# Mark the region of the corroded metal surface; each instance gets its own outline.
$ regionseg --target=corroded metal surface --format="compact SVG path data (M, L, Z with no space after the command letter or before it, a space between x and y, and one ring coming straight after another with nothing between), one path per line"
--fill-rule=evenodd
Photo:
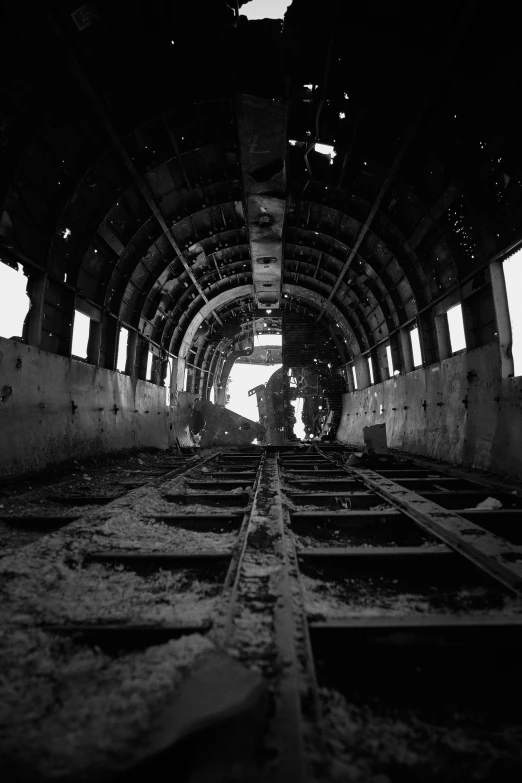
M244 95L238 97L238 120L242 170L253 279L257 307L272 309L280 306L283 252L283 237L286 203L286 169L287 123L288 105L269 99L264 99L252 96Z

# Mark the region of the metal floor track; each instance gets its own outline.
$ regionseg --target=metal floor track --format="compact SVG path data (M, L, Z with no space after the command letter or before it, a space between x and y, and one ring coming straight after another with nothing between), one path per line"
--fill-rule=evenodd
M160 493L164 510L149 512L150 542L145 535L141 547L107 546L101 549L88 542L88 515L76 534L86 539L82 567L121 569L145 579L161 570L198 576L211 574L220 594L216 610L197 621L112 622L94 617L73 623L64 618L40 625L47 632L120 655L194 634L204 634L249 670L261 675L265 696L243 727L232 724L221 735L219 748L209 742L208 758L193 760L194 747L179 746L179 781L215 783L240 780L306 783L357 780L399 781L407 768L408 780L446 780L447 769L426 777L426 768L384 757L376 742L373 752L337 735L346 714L332 710L332 692L339 703L386 698L397 709L422 697L424 707L452 698L463 712L478 695L484 704L494 704L501 690L507 699L518 699L517 669L522 643L522 497L414 459L395 456L373 457L362 467L347 467L350 447L313 445L223 450L203 459L189 455L165 461L162 473L146 480ZM75 517L52 516L54 504L79 504L64 492L50 494L41 517L10 518L9 524L41 526L42 536L54 528L75 531ZM152 547L156 527L190 533L191 546ZM143 486L133 488L123 499L103 501L120 509L143 501ZM205 543L208 532L231 542L228 547ZM134 780L137 773L131 764L121 780ZM498 769L496 751L492 751L492 770ZM192 581L188 578L184 591L190 595Z

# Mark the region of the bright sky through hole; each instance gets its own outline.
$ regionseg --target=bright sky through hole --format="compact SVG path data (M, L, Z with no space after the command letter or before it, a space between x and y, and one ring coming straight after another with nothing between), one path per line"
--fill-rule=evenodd
M72 347L71 351L72 355L83 359L87 359L87 349L89 336L90 320L86 315L78 311L75 311L73 330L73 334Z
M248 391L261 384L266 384L271 376L283 365L280 364L268 365L258 365L240 364L235 362L231 371L229 388L230 400L226 405L228 409L254 421L259 421L259 415L257 405L257 398L255 394L250 397L248 395Z
M371 384L374 384L374 378L373 367L371 357L368 357L368 365L370 378Z
M29 309L30 300L26 293L27 279L20 268L18 272L0 261L0 336L7 338L16 337L21 338L25 317Z
M252 0L239 8L239 14L245 16L250 20L256 20L268 18L273 19L283 19L285 13L292 0Z
M122 372L125 372L127 353L128 335L128 331L125 327L121 327L119 336L118 349L117 364L116 369Z
M263 334L259 335L256 335L255 346L263 347L264 346L282 346L282 335L276 335Z
M392 376L394 372L392 354L390 345L386 345L386 352L388 361L388 365L390 377Z
M152 363L153 355L151 351L148 352L147 361L146 376L146 380L150 381L151 379ZM186 384L185 387L186 389Z
M354 385L355 390L357 390L358 386L357 377L355 367L356 366L352 365L352 374Z
M169 358L167 362L167 368L165 381L166 393L166 404L170 406L171 396L172 369L172 359Z
M336 153L333 146L317 143L315 145L315 151L316 151L322 154L328 155L332 158L336 156Z
M513 342L512 352L514 361L514 375L518 376L522 375L522 309L520 305L520 297L522 290L522 250L520 250L503 263L507 292L509 311L511 323Z
M300 397L295 400L292 400L291 403L294 408L296 422L293 429L294 433L296 437L302 440L305 438L305 428L302 419L303 402L303 398Z
M411 330L410 335L412 347L413 357L413 361L414 367L418 367L422 365L422 357L419 338L418 328L414 328L416 329Z
M460 304L447 311L447 315L450 338L451 348L452 354L466 348L462 309Z

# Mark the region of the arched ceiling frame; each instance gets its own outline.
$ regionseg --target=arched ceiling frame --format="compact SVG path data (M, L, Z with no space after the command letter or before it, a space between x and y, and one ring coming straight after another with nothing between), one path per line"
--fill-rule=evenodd
M180 315L176 323L172 318L165 325L162 337L162 344L165 349L176 354L182 341L186 326L200 309L202 305L202 301L201 297L194 297ZM236 291L245 290L245 286L249 285L248 281L240 285L234 285L235 282L227 279L227 282L223 281L220 287L220 292L215 294L205 305L205 319L209 317L214 309L219 312L221 307L221 303L230 300L222 297ZM232 296L230 299L241 298L241 293L236 296ZM207 303L211 307L206 307Z
M337 276L341 269L362 225L365 213L371 207L360 199L357 200L358 209L351 211L352 205L356 200L346 199L346 205L338 209L321 205L316 205L320 210L324 209L332 216L329 225L335 228L335 233L326 233L324 224L320 222L321 213L315 213L318 223L313 223L306 228L294 226L293 231L298 238L294 245L300 245L309 249L315 247L324 253L327 261L333 265ZM378 235L375 231L370 231L354 259L352 269L357 272L360 265L367 263L374 268L373 260L374 248L379 247L379 243L383 244L389 239ZM398 250L404 238L399 232L399 240L389 244L397 246L396 256L399 257ZM374 274L380 274L377 267ZM350 210L341 213L340 209ZM386 218L383 225L390 221ZM312 243L306 240L312 237ZM324 245L320 244L323 237Z
M185 360L196 334L197 330L213 309L220 309L231 301L246 297L251 297L254 293L253 285L243 285L223 292L216 297L210 302L204 304L193 317L185 331L178 350L177 389L182 391L184 380Z
M135 293L133 298L148 301L150 292L155 287L158 277L156 269L147 269L147 257L151 250L150 248L156 245L160 240L161 234L157 225L157 231L150 237L150 230L154 225L154 219L149 216L145 223L139 226L128 242L127 245L127 253L131 263L123 264L126 270L122 277L129 277L129 270L133 268L128 282L121 298L124 302L126 298L132 301L133 296L129 289L133 288L136 289L135 270L137 269L144 268L150 285L143 290L136 295ZM223 210L223 202L198 210L188 216L193 224L194 216L206 214L207 216L211 216L214 221L212 230L215 231L217 227L214 218L216 209ZM178 158L171 158L166 161L157 164L155 168L150 170L147 175L152 185L156 179L161 180L161 167L172 165ZM226 232L223 237L223 246L229 245L231 253L235 250L231 245L231 237L235 231L237 236L238 225L231 230ZM321 209L333 210L329 205L310 203L308 205L310 213L317 212L321 218ZM359 203L362 213L367 206L361 202L363 200L344 194L344 201L353 204L355 200ZM312 223L309 229L310 235L317 236L320 232L315 231L316 227L324 231L323 225ZM117 193L119 199L124 198L129 198L128 192L122 194L122 183L120 178L118 182ZM199 232L195 231L194 236L191 236L189 241L196 239L202 242L203 248L207 241L201 237ZM374 271L376 278L380 280L379 274L368 258L364 258L364 263L368 263ZM207 253L207 257L209 264L212 262L214 254L221 251L219 247L213 252ZM179 268L178 278L180 282L187 278L187 273ZM116 287L113 291L109 291L110 297L119 300L119 291ZM92 176L86 176L84 186L88 187L92 186ZM337 211L336 218L338 225L341 225L343 218L342 212ZM373 304L378 306L378 298L368 284L367 288L376 301ZM240 252L242 257L247 248L245 243L241 241L241 247ZM135 326L136 326L137 315L132 319L123 319ZM325 269L330 265L330 256L325 254ZM115 268L121 273L121 255ZM336 258L332 258L331 261L336 267L341 261ZM103 241L107 246L111 247L111 244L107 242L106 238L99 236L99 239ZM113 282L112 276L110 280L105 286L110 289ZM172 268L172 258L165 262L168 267ZM135 133L140 137L143 144L143 131ZM163 290L159 289L157 292L159 298L163 294ZM158 334L151 335L151 339L158 339ZM224 206L232 207L233 202L228 202ZM154 324L154 318L148 318L149 323ZM329 237L329 238L337 241L337 237ZM214 279L210 278L213 282L217 282L214 275ZM386 320L384 313L381 320ZM134 193L133 201L138 194ZM380 217L376 216L376 224ZM164 318L160 317L160 325ZM100 252L98 247L93 250ZM133 191L131 186L127 191ZM224 266L230 266L226 261ZM149 306L152 310L153 306L151 303ZM152 246L149 242L153 239ZM361 301L361 295L359 295L359 301ZM127 260L124 255L123 261ZM112 246L117 243L113 241ZM323 197L322 202L326 201ZM313 252L310 248L306 249ZM389 323L390 318L386 319ZM156 322L155 327L159 326ZM338 198L336 205L338 207ZM219 228L223 229L224 225ZM384 287L389 290L388 286ZM242 241L245 238L241 237ZM193 286L189 285L189 288Z
M374 343L380 342L386 334L394 330L403 322L408 320L418 309L415 305L425 306L442 293L443 286L433 282L433 268L424 269L424 259L416 254L411 245L415 241L416 245L427 232L424 224L429 223L428 228L436 225L436 219L442 216L455 195L448 199L445 192L440 214L434 214L435 208L418 207L415 215L411 219L411 243L386 214L377 213L371 229L367 234L348 272L335 295L336 302L341 308L343 296L338 296L339 292L351 298L354 310L353 295L358 296L358 303L371 298L370 309L365 308L360 320L373 321ZM299 238L292 246L297 257L297 264L308 263L308 257L320 253L314 278L320 278L319 269L335 268L337 275L343 265L338 253L334 256L324 241L324 226L320 218L323 207L304 202L295 201L293 213L294 219L299 209L304 207L305 220L301 219L301 227L293 226L294 239ZM356 203L358 208L356 216L347 216L355 225L350 233L356 236L363 216L370 206L361 199L345 198L344 203L332 189L325 188L321 197L319 186L315 183L315 196L335 203L335 207L328 205L327 210L328 224L336 229L335 236L326 235L326 241L339 240L339 227L343 225L338 211ZM366 286L358 293L357 279L364 275ZM348 246L344 243L342 258L347 252ZM392 273L389 280L385 280L387 270ZM287 251L287 258L293 254ZM455 268L453 278L458 274Z

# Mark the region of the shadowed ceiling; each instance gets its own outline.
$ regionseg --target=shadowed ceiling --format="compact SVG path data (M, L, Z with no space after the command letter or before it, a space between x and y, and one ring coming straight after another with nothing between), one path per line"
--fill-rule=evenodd
M194 390L208 396L210 382L231 353L245 345L260 304L253 295L252 242L238 112L239 96L255 96L285 107L283 218L278 315L292 314L317 325L334 344L340 365L367 351L383 358L389 341L401 367L399 329L419 317L425 361L437 361L434 315L438 303L466 296L476 346L491 338L490 284L482 272L490 259L522 239L522 165L517 118L520 87L518 11L509 3L441 3L429 7L411 2L358 4L346 2L294 0L283 20L247 21L233 2L99 2L83 5L57 0L35 6L21 0L3 7L0 29L2 57L0 141L1 261L24 267L34 304L39 296L43 312L39 348L70 356L73 308L95 313L102 323L100 364L114 368L118 328L122 324L139 333L138 354L149 346L178 357L183 345L194 374ZM318 153L315 143L333 146L335 156Z

